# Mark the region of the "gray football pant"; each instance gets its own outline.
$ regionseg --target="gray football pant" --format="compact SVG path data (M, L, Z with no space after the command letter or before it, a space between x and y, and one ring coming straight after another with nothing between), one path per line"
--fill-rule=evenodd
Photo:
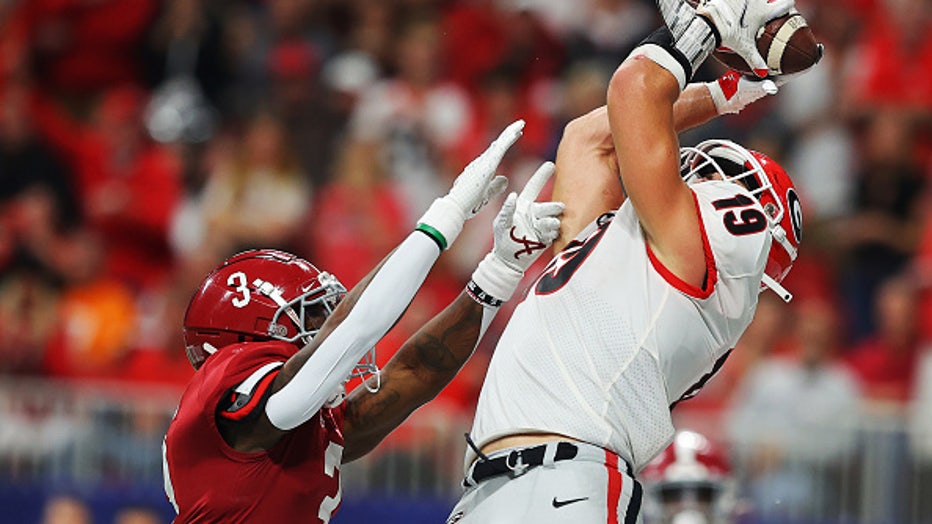
M564 523L581 524L598 523L621 524L640 524L641 486L629 473L625 461L599 447L581 443L574 443L580 450L575 458L561 461L545 460L543 465L531 467L519 475L507 474L495 476L479 481L476 485L468 487L447 520L447 524L513 524L522 523L541 524ZM493 459L508 455L515 447L491 453L488 458ZM550 458L555 453L548 449ZM555 447L557 442L546 444Z

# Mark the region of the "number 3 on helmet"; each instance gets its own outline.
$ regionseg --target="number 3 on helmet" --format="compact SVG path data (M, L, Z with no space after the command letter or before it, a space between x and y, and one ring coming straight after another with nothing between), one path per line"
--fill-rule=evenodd
M789 272L797 256L802 237L802 209L799 197L789 176L779 164L764 154L749 150L731 141L714 139L704 141L694 147L683 148L681 154L681 171L687 183L713 169L721 174L725 180L742 183L759 200L768 218L770 231L773 239L762 281L762 288L770 288L786 301L792 300L792 294L780 284Z
M275 250L264 249L246 251L230 257L208 275L197 290L189 303L183 323L186 352L189 360L196 370L200 368L210 355L228 345L246 342L277 340L294 344L297 351L309 342L346 293L346 289L333 275L321 271L308 261L289 253ZM358 366L352 376L376 372L374 347L365 361Z

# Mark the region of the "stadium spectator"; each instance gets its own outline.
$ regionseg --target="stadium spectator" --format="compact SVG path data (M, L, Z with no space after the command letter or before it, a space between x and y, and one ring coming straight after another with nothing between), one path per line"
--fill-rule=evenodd
M350 286L356 285L406 234L408 210L399 187L385 172L379 159L377 146L371 143L356 141L346 141L339 153L334 179L317 192L314 205L310 212L310 226L306 228L304 251L322 267L340 267L340 280Z
M462 87L445 79L440 51L441 28L432 16L419 14L403 21L395 46L392 64L397 74L374 84L360 99L350 122L351 139L378 144L380 158L385 159L387 172L402 191L410 219L416 217L442 191L447 182L447 157L466 133L470 112L470 100Z
M41 92L37 93L32 105L38 128L75 173L81 208L91 228L102 237L104 254L103 266L108 275L122 280L137 290L159 282L172 270L172 258L167 239L169 223L181 191L180 162L172 150L153 142L146 136L141 116L148 95L136 87L120 86L106 90L93 111L93 123L86 123L70 116L61 105Z
M84 98L92 97L113 85L142 82L144 68L140 53L146 29L155 17L158 6L157 0L140 0L127 3L119 0L105 0L90 2L47 0L33 0L19 3L10 23L17 27L25 45L20 49L27 52L28 67L36 76L36 80L54 92Z
M879 109L871 115L865 129L857 179L853 213L836 221L831 230L832 238L843 255L841 270L847 307L851 316L850 328L853 339L857 341L873 333L876 328L873 306L878 287L883 280L905 269L916 252L921 233L924 190L927 186L925 175L915 156L916 122L910 113L894 109Z
M918 295L915 283L907 273L889 277L880 285L874 305L875 322L877 329L875 334L849 350L847 360L854 371L864 391L865 400L881 405L892 406L897 409L901 408L914 392L916 372L919 360L920 343L917 319L917 303Z
M234 79L231 69L232 64L224 47L226 37L222 9L209 0L170 0L163 2L158 16L148 27L144 48L145 63L151 64L145 71L147 85L156 90L183 79L192 81L198 92L198 96L203 96L215 106L229 103L226 99L227 89Z
M341 145L342 132L355 106L355 97L341 97L339 93L326 84L321 74L321 54L307 43L301 40L280 43L269 52L269 76L271 105L270 109L280 119L285 130L289 149L295 152L296 158L307 180L308 196L311 190L325 183L333 175L335 158Z
M861 397L856 378L843 364L839 357L841 330L834 305L818 299L805 299L793 307L793 315L782 322L793 326L791 341L782 352L772 345L759 363L742 376L727 413L726 425L728 438L735 447L735 454L744 473L742 492L753 500L753 506L762 518L775 522L790 518L809 517L838 512L839 491L827 492L818 487L842 484L842 465L854 454L856 442L852 432L859 415Z
M163 524L163 519L154 509L144 506L126 506L118 510L113 520L113 524Z
M875 3L851 53L852 63L856 63L843 85L854 111L872 113L878 107L899 107L924 112L928 117L932 95L932 14L928 2L921 0L882 0Z
M215 163L203 190L203 209L206 226L203 241L211 245L214 253L224 256L242 250L245 246L262 245L272 248L292 249L295 236L308 209L310 191L306 177L302 172L295 153L287 140L282 122L272 114L262 113L250 121L241 138L242 145L234 151L226 151L231 157Z
M92 512L87 502L73 495L54 495L47 500L44 505L41 524L93 524Z

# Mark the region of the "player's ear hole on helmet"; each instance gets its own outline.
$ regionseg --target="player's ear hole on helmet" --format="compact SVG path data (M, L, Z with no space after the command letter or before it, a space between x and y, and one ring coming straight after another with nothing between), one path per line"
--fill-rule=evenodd
M764 210L771 219L775 219L780 211L774 203L768 202L763 206Z

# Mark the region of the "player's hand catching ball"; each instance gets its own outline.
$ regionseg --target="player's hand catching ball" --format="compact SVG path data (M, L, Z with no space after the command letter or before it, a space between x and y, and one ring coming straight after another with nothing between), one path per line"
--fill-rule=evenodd
M730 49L743 58L758 77L766 77L770 72L767 62L760 54L757 44L757 35L767 22L785 15L794 8L794 0L703 0L696 12L711 21L721 38L720 46Z
M706 84L716 107L718 114L731 114L738 113L748 105L766 96L776 94L778 90L778 84L772 79L758 79L750 78L734 70L730 70L716 80Z

